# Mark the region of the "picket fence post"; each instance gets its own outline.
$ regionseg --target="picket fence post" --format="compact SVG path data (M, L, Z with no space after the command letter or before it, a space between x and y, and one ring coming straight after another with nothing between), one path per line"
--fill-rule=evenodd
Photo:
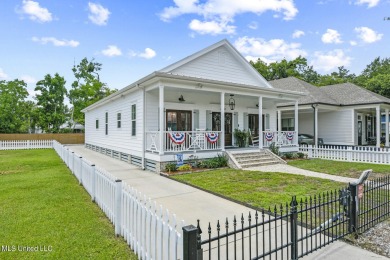
M314 146L308 145L308 157L311 158L312 158L313 154L312 151L312 147Z
M96 183L96 171L95 164L92 164L91 167L92 168L91 175L92 173L91 180L92 178L91 183L92 181L91 196L92 202L95 202L96 186L95 181Z
M117 179L115 182L116 183L115 188L115 203L114 214L115 222L114 220L115 231L115 235L118 236L120 235L121 231L121 203L122 185L122 180Z
M79 180L79 184L82 185L83 184L82 181L82 165L83 167L82 162L82 158L80 155L79 159L80 165L80 175L78 176L80 176Z

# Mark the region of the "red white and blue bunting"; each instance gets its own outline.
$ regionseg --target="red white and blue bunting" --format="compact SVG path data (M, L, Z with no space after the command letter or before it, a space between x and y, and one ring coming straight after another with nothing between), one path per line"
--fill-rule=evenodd
M286 135L287 140L291 141L291 139L292 141L294 137L294 133L292 132L287 132Z
M169 133L169 137L173 143L178 144L182 144L185 140L185 133L173 132L171 133Z
M217 142L218 141L218 137L219 137L218 133L205 133L206 139L207 137L208 142L213 143Z
M268 141L272 141L274 137L274 133L268 132L266 132L265 135L265 139Z

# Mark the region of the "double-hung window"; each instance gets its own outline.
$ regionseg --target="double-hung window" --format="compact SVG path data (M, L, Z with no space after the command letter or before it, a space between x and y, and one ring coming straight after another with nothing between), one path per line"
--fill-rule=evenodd
M121 128L121 113L117 113L117 128Z
M132 136L136 136L136 106L134 103L131 107L131 134Z

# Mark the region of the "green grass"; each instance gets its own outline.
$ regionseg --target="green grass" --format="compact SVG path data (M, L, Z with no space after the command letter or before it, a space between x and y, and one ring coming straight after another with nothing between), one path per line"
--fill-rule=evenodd
M308 170L335 175L354 178L358 178L364 170L371 169L373 170L373 174L369 177L374 178L386 176L390 174L390 165L371 164L365 163L344 162L338 161L327 160L317 159L312 159L308 160L297 160L289 161L288 164L292 166Z
M204 172L172 176L172 178L182 181L201 188L250 205L261 208L265 208L277 206L290 202L293 195L297 196L298 199L328 191L342 188L346 186L345 184L327 180L283 173L273 173L253 171L247 171L231 169L222 169L220 170L208 171Z
M55 259L137 259L123 239L115 237L112 225L96 204L92 203L90 197L52 149L45 150L0 151L0 247L0 259L40 259L44 258ZM52 251L46 252L34 252L18 251L18 246L38 247ZM8 252L4 251L4 246L15 247L15 252Z

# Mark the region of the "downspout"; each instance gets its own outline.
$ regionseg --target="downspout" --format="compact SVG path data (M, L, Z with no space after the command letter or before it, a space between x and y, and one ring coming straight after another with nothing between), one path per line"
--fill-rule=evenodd
M142 87L143 93L143 99L142 97L143 103L143 110L142 127L142 162L141 167L144 171L145 169L145 151L146 133L145 128L146 122L145 124L146 112L146 108L145 91L145 87ZM141 88L139 84L136 85L138 86L136 87Z

